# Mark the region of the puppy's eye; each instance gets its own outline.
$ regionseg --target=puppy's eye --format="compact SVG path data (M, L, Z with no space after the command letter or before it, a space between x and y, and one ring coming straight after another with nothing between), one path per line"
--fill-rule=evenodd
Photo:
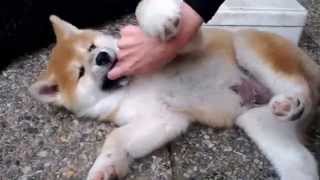
M88 50L90 52L96 48L97 47L93 44L91 44Z
M79 79L85 74L85 70L84 66L81 66L79 70L79 74L78 79Z

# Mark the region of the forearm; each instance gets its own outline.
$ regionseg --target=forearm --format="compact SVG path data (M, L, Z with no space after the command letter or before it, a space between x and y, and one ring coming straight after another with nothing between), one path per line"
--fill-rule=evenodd
M185 47L191 40L198 31L200 27L203 22L208 22L216 12L220 6L225 0L185 0L182 7L180 30L174 39L170 40L168 44L171 48L175 49L175 48L179 49Z

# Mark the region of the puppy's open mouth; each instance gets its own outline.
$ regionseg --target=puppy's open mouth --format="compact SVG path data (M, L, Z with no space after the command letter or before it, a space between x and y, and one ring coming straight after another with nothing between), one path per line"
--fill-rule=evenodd
M108 74L115 66L118 61L116 58L112 63L110 67L106 73L103 77L101 89L105 91L110 90L114 90L119 88L123 86L123 82L126 78L127 77L122 77L115 80L112 80L108 78Z

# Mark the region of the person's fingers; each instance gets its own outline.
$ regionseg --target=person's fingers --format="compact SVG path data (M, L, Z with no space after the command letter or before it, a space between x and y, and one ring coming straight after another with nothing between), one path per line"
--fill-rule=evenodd
M133 73L135 74L139 74L139 75L143 74L147 74L150 70L151 69L143 67L141 68L136 69Z
M132 25L128 25L120 29L120 32L121 36L135 34L133 33L141 32L140 28L138 26Z
M116 65L114 65L116 66L112 68L111 71L108 72L108 78L112 80L118 79L119 78L125 75L127 70L125 64L127 62L123 61L125 62L118 61Z
M152 72L154 72L158 69L160 69L160 67L157 67L156 64L149 63L145 63L147 62L137 60L134 65L134 66L130 68L130 72L128 74L132 75L134 74L138 75L139 74L148 74Z
M112 80L114 80L126 75L131 75L133 71L135 63L133 60L127 59L126 61L122 61L118 62L116 66L112 69L111 70L108 74L108 78Z
M153 65L151 64L145 65L147 64L138 64L136 69L134 69L133 73L136 74L147 74L153 72L155 72L157 68Z
M109 72L108 73L108 78L112 80L118 79L119 78L123 76L124 74L124 72L122 68L120 67L122 66L116 66Z
M117 57L119 61L121 61L125 60L126 61L130 58L139 59L139 56L141 59L142 54L141 56L140 50L138 46L136 46L134 47L122 49L121 48L119 52L118 50Z
M118 47L121 49L129 48L135 46L143 44L143 41L142 41L138 39L134 36L122 36L120 40L118 42Z
M118 61L122 61L125 60L125 59L130 57L134 52L133 50L121 50L117 53L117 57Z

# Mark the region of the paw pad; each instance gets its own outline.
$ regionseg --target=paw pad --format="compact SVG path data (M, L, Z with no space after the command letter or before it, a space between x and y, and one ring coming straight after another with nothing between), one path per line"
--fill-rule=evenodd
M297 97L288 96L284 95L277 95L279 96L275 96L271 101L270 104L273 114L283 120L294 121L299 119L303 115L304 109L304 105L301 100Z

